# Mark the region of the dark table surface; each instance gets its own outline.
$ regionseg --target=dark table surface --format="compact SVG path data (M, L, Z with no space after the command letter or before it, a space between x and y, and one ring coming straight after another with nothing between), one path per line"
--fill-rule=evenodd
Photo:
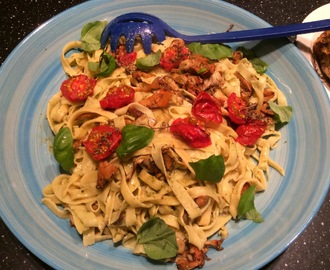
M39 0L20 0L16 1L8 0L0 0L0 64L2 64L10 53L29 33L55 15L73 6L85 2L81 0L59 0L55 1ZM330 194L329 192L324 202L315 217L297 239L279 256L262 269L285 269L289 270L294 269L330 269ZM300 22L312 11L321 6L329 3L329 0L291 0L287 1L281 0L227 0L229 2L245 9L258 16L273 25L277 25ZM20 243L18 239L13 235L0 218L0 269L52 269L42 262Z

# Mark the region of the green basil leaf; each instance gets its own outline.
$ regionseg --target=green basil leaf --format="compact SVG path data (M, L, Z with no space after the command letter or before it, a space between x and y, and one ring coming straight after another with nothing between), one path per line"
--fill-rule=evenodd
M95 75L97 77L106 77L110 75L116 68L117 65L114 57L108 53L104 51L101 55L99 64L98 71ZM92 68L94 68L93 66Z
M198 162L189 162L189 165L194 169L195 173L197 179L214 183L220 182L224 174L225 170L225 166L223 156L219 155L217 156L213 155L209 157L209 158L197 161Z
M156 53L150 54L145 57L140 58L136 60L136 65L140 70L148 72L149 71L154 67L158 65L160 61L161 56L161 52L159 49Z
M207 68L206 67L199 69L197 72L197 74L201 74L207 71Z
M264 220L260 213L254 208L255 209L250 209L252 210L247 211L245 215L246 219L254 221L256 223L262 223Z
M241 196L238 206L238 219L243 218L246 213L247 212L255 208L254 203L254 198L256 186L254 185L252 186L250 186Z
M261 74L265 73L268 67L268 64L262 60L258 58L254 58L250 60L250 61L257 72L257 73Z
M105 21L97 21L86 24L81 31L81 35L82 49L87 52L92 53L92 52L101 48L100 40L101 36L103 30L107 24L107 22Z
M280 106L277 104L271 101L269 101L269 105L271 109L274 113L274 119L276 123L289 123L290 120L292 116L292 107L290 106Z
M233 53L233 52L232 48L227 45L221 44L202 44L197 42L193 42L188 45L189 50L197 54L201 54L202 56L212 60L217 60L225 58L231 58Z
M268 67L268 64L259 58L258 59L254 51L255 50L245 48L241 46L236 49L236 50L241 52L242 53L244 58L246 58L250 61L257 72L257 73L261 74L265 73Z
M89 70L93 72L97 72L99 68L99 66L100 66L98 62L88 62L87 65Z
M120 144L116 150L116 152L119 158L122 159L129 154L134 152L145 147L146 146L150 143L153 137L155 132L151 129L143 126L138 126L130 124L127 124L122 130L122 138Z
M255 54L254 50L250 49L240 46L236 49L236 51L240 51L243 55L243 57L248 59L248 60L256 58L256 54Z
M254 185L248 188L241 196L238 206L238 219L245 218L253 221L257 223L260 223L264 221L261 215L256 209L254 204L255 192L256 186Z
M161 219L157 217L154 217L149 220L143 224L140 228L137 233L137 237L138 243L143 245L147 256L152 259L157 260L162 260L171 258L176 256L178 251L178 245L177 245L175 232Z
M66 128L61 128L54 138L53 146L53 150L54 156L56 160L64 170L68 171L73 167L74 163L73 139L69 127L64 127Z

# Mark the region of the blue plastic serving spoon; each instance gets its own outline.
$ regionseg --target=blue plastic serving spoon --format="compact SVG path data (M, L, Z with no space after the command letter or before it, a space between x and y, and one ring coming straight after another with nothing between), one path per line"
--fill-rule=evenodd
M151 53L152 38L155 37L158 42L165 40L165 36L168 36L180 38L186 42L184 43L199 42L204 44L207 43L224 43L254 40L259 40L293 36L299 34L322 31L330 29L330 19L311 22L285 25L265 28L228 32L213 34L200 35L190 36L179 33L158 17L145 13L135 12L137 13L128 13L117 17L108 23L103 32L101 38L101 46L103 49L110 38L110 47L111 51L115 51L118 45L119 40L123 35L126 40L126 52L133 52L136 37L140 36L146 55Z

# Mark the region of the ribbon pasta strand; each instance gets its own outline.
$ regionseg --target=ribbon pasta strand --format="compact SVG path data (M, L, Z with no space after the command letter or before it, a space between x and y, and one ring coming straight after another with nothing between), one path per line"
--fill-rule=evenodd
M228 234L226 224L237 217L237 208L243 190L246 185L255 185L257 192L266 190L270 174L269 170L271 166L284 175L284 169L269 157L270 151L277 146L282 134L270 126L253 147L244 147L236 141L238 135L233 127L227 123L228 111L226 106L228 97L232 92L241 95L240 81L235 74L239 74L251 84L254 90L253 99L258 109L263 106L265 88L272 93L272 101L276 101L281 105L286 105L285 97L272 80L265 74L258 74L247 59L242 59L237 65L227 58L215 62L215 74L218 84L212 88L213 95L224 100L222 111L224 118L222 124L206 126L207 131L211 138L212 144L204 148L194 148L170 132L169 127L176 118L192 117L192 100L195 96L180 84L176 85L168 106L163 108L151 108L140 103L143 98L151 96L153 83L156 79L173 82L169 73L153 71L149 77L138 80L122 67L118 67L109 77L97 79L94 94L84 103L74 104L65 99L59 91L50 99L47 110L47 120L52 131L57 134L62 127L69 127L74 140L80 142L85 140L93 127L101 125L110 125L122 130L128 123L137 123L154 129L155 134L148 146L133 153L126 160L119 160L115 153L106 160L118 168L103 188L97 188L100 161L93 160L81 143L75 150L74 167L71 175L63 174L56 176L50 184L44 188L42 203L61 219L69 219L83 239L83 244L87 246L106 239L111 239L116 243L120 241L135 253L144 253L144 247L137 242L136 235L140 227L153 216L159 217L176 232L179 238L183 235L190 244L202 249L209 238L218 233L224 239ZM85 52L76 52L67 57L69 51L81 48L81 42L71 42L64 47L60 58L65 72L70 76L81 74L91 75L88 69L88 62L97 62L102 51L100 50L91 55ZM226 170L222 179L219 183L208 183L196 179L195 173L189 163L208 158L213 155L223 155ZM109 88L123 85L133 87L137 94L133 103L112 111L102 109L99 102L106 94ZM173 39L169 37L164 46L156 45L162 52ZM137 120L131 113L136 112L144 116ZM209 79L206 84L211 85L213 80ZM138 54L143 54L140 45ZM150 87L147 92L146 85Z

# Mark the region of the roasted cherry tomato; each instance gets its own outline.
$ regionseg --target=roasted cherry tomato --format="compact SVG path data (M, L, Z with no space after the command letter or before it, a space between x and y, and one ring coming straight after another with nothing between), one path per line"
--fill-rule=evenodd
M117 129L111 126L105 125L101 125L93 128L87 138L83 143L88 153L96 160L100 160L104 159L114 153L118 146L121 140L121 132Z
M60 89L62 93L65 98L72 102L80 102L85 101L88 97L89 96L93 94L94 88L96 84L96 80L85 75L81 74L80 75L68 78L68 79L63 82L60 88Z
M128 86L120 86L122 87L118 87L110 88L105 98L101 100L100 101L101 108L106 110L107 109L117 109L127 105L133 101L135 92L133 88Z
M126 67L135 62L137 55L137 53L135 52L127 53L126 50L126 46L124 45L120 45L117 49L115 54L115 58L119 66L121 66Z
M228 98L227 103L228 101L228 110L229 116L232 122L233 122L240 125L241 124L245 124L247 119L247 107L245 102L239 97L237 97L235 93L231 93Z
M174 67L175 68L179 67L180 63L184 60L189 56L190 52L188 48L184 46L184 43L183 43L178 40L174 40L171 44L171 46L165 49L161 56L160 63L159 63L162 68L167 71L171 71Z
M245 146L251 146L256 143L256 142L262 135L265 131L267 127L262 121L254 120L256 121L250 122L247 124L239 125L235 132L239 135L236 139L236 141Z
M133 63L135 62L137 55L137 53L135 52L130 52L132 53L127 53L118 57L118 61L119 65L124 67L128 66Z
M196 98L194 101L192 109L192 113L195 117L197 119L205 123L211 122L213 123L220 124L222 121L222 116L221 109L212 96L206 92L201 92Z
M174 120L170 127L170 131L174 134L184 139L185 142L191 146L195 148L202 148L211 145L211 140L210 136L207 132L197 125L191 122L189 118L179 118L175 120Z
M137 55L137 53L135 52L127 53L126 48L126 46L122 44L123 45L119 45L114 56L119 66L121 66L126 67L135 62Z

